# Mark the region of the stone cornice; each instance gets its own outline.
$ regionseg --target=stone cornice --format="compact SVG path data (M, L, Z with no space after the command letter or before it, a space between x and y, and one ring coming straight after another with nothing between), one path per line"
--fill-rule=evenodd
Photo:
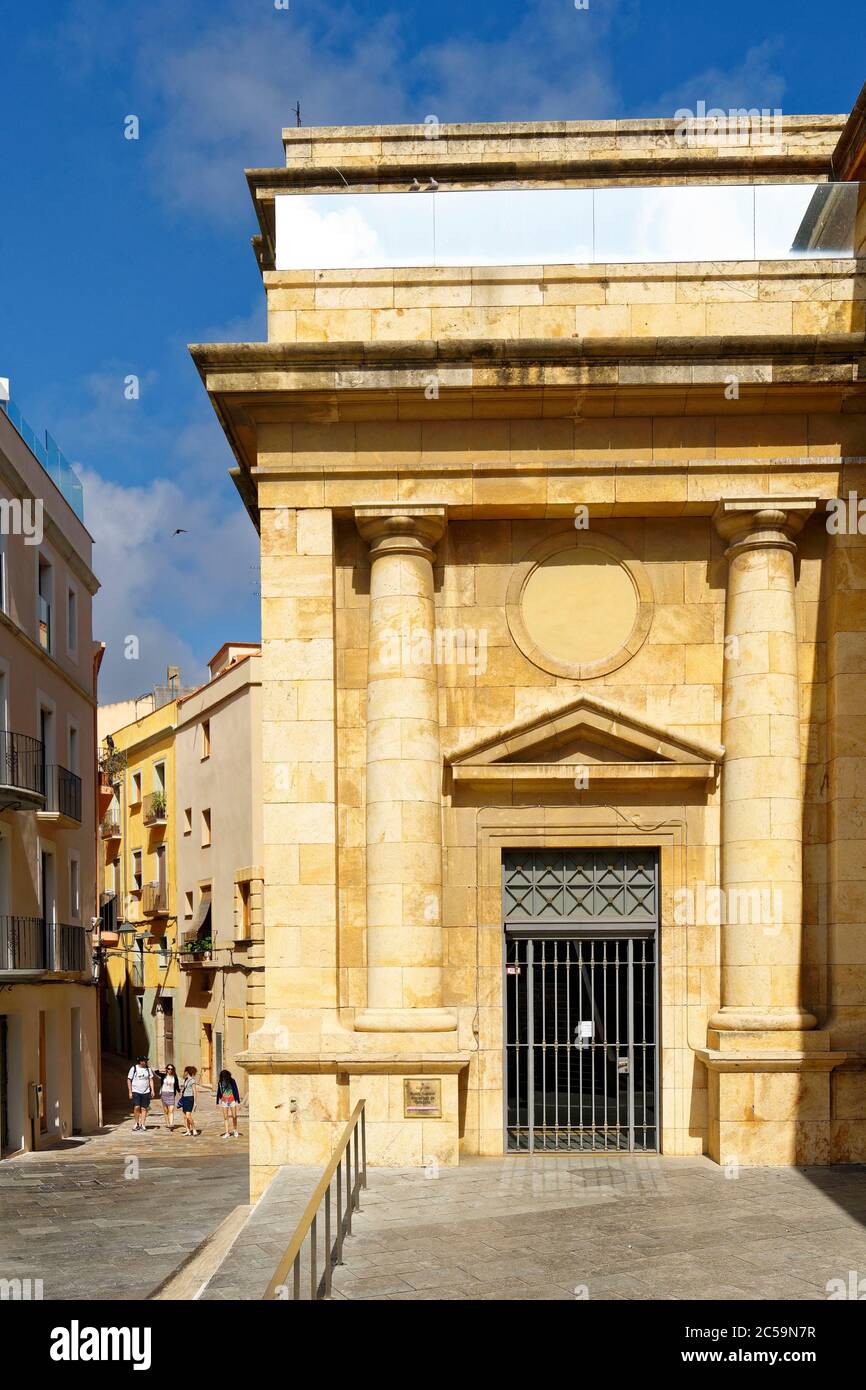
M188 348L206 385L210 376L249 376L286 369L372 368L400 371L443 363L450 366L482 364L508 365L588 363L670 362L675 363L716 362L729 364L735 360L749 362L849 363L866 366L866 343L862 332L836 334L643 337L594 337L559 339L464 339L266 343L192 344ZM263 379L252 386L254 390L276 389L276 384Z
M840 180L862 179L866 170L866 83L860 91L831 158L831 166L834 178Z

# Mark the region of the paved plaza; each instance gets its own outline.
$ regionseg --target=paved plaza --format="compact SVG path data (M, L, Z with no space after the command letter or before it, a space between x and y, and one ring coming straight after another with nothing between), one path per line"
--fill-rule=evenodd
M204 1095L196 1115L203 1132L198 1138L184 1138L179 1128L171 1135L161 1127L161 1107L153 1109L145 1134L133 1133L131 1118L117 1116L99 1135L69 1141L61 1148L9 1159L0 1164L0 1278L42 1279L44 1299L127 1300L145 1298L170 1276L236 1207L248 1201L248 1159L246 1138L220 1140L221 1124L210 1096Z
M334 1271L333 1300L480 1300L647 1299L826 1300L830 1281L866 1278L866 1168L742 1168L735 1175L703 1158L574 1158L465 1159L458 1168L371 1170L342 1266ZM205 1104L199 1112L205 1131L197 1141L164 1133L153 1119L146 1135L133 1134L126 1117L96 1137L0 1164L0 1278L42 1278L44 1297L102 1300L146 1298L185 1266L191 1254L231 1216L233 1246L214 1260L170 1285L164 1296L226 1301L260 1299L320 1175L319 1168L284 1168L252 1213L247 1210L247 1141L220 1140L218 1119Z
M866 1168L742 1168L735 1177L705 1158L552 1158L467 1160L430 1177L422 1170L372 1170L343 1266L334 1273L334 1298L402 1300L722 1299L727 1300L826 1299L828 1281L848 1278L851 1269L866 1277Z

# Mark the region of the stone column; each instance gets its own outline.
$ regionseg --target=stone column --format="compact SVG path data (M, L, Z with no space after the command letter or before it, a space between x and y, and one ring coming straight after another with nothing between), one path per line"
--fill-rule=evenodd
M801 1003L802 911L802 775L799 747L799 690L794 566L797 534L816 507L811 499L765 499L722 501L714 518L719 533L729 542L722 732L723 741L721 882L724 891L721 936L721 1011L710 1020L710 1029L799 1030L814 1028L816 1021Z
M447 523L444 508L359 508L355 514L359 530L371 549L367 710L366 815L367 1009L356 1015L355 1028L364 1031L440 1031L454 1028L456 1019L442 1008L442 918L441 761L433 590L433 553Z

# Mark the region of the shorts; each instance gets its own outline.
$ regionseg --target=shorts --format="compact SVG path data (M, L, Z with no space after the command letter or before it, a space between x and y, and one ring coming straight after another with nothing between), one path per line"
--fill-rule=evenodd
M132 1103L134 1108L139 1108L148 1109L151 1102L151 1095L149 1092L145 1093L132 1092Z
M192 1113L194 1105L194 1099L191 1097L181 1097L178 1103L181 1111L188 1114Z
M227 1110L232 1107L236 1107L238 1103L232 1098L227 1099L222 1099L220 1103L223 1109Z

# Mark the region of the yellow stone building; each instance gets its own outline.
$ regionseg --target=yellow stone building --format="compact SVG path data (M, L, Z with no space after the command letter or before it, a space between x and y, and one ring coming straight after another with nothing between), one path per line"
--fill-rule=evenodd
M99 711L107 792L100 827L102 854L102 945L104 949L103 1047L128 1058L146 1052L153 1067L174 1060L174 1014L179 988L175 816L175 739L177 698L160 701L148 697L139 717L112 730L111 707ZM113 740L110 753L105 738Z
M357 1099L365 1097L371 1163L456 1163L461 1153L651 1151L754 1163L833 1163L866 1159L866 701L866 552L856 510L866 485L862 156L863 101L849 117L798 117L732 132L670 120L440 126L285 130L285 167L248 172L261 232L255 243L268 303L268 343L193 346L192 353L236 457L235 483L261 537L265 1016L243 1059L250 1080L252 1192L260 1192L280 1163L323 1161Z

